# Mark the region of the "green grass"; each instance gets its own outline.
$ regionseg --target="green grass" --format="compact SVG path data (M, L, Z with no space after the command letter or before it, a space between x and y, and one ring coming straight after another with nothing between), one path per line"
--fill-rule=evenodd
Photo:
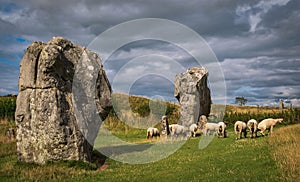
M286 127L282 127L275 131L273 135L268 140L269 144L272 149L273 150L272 155L278 167L281 171L281 175L282 181L300 181L300 155L299 151L300 145L300 124L295 124L297 125L291 125Z
M139 164L135 165L118 162L108 158L107 157L106 162L109 166L104 171L96 170L95 164L89 164L71 161L65 162L54 162L44 165L28 164L18 162L15 150L15 142L9 143L0 143L1 150L0 167L0 181L32 181L36 180L41 181L127 181L256 181L260 180L265 181L280 181L279 178L280 171L277 169L275 161L272 159L270 150L267 144L268 137L262 137L255 139L243 139L238 141L234 140L234 136L231 132L229 138L214 138L212 142L203 150L199 150L198 146L201 137L193 138L189 140L177 151L168 157L156 162L145 164ZM10 152L4 152L3 148Z
M111 165L108 169L102 172L103 175L98 175L90 176L92 179L102 181L102 180L121 181L162 181L257 181L263 179L266 181L279 181L278 177L279 173L274 162L270 156L270 152L266 143L267 138L260 138L256 140L245 139L237 141L232 137L224 139L215 138L209 146L203 150L199 150L198 147L200 138L191 139L186 142L183 147L167 158L160 161L148 164L136 165L124 164L110 160L106 161Z
M247 138L236 141L233 133L232 124L236 119L240 120L243 118L247 119L251 117L284 117L288 121L295 123L299 123L300 109L286 110L278 113L275 109L263 108L228 106L225 115L230 122L228 130L229 134L229 138L215 138L203 151L198 148L201 137L189 139L179 150L167 157L159 161L150 163L133 165L120 162L98 155L97 162L91 163L87 163L75 161L63 161L53 162L42 165L22 163L17 161L16 145L16 141L7 141L5 137L5 131L10 127L16 127L13 121L0 120L0 181L214 181L282 181L283 165L279 165L278 159L274 157L274 151L276 142L270 145L270 137L261 137L254 139ZM116 136L127 142L140 144L150 146L157 139L149 140L146 139L146 130L131 127L116 118L113 110L103 124ZM150 103L146 98L130 97L130 108L134 113L145 117L149 112L149 108L145 106ZM179 106L173 103L167 103L167 114L170 119L170 123L176 122L180 115ZM119 108L129 121L133 120L131 115L123 108ZM98 170L103 162L109 166L104 170ZM155 120L159 129L160 117ZM285 127L276 127L274 133L278 130ZM155 107L160 108L159 102ZM98 145L98 139L94 142ZM122 97L122 95L117 95L117 97Z

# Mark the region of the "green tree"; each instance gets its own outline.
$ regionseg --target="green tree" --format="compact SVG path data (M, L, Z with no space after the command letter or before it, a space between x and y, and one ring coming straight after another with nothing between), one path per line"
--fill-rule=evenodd
M235 99L235 103L240 105L241 106L245 105L246 104L248 100L246 98L242 97L236 97Z

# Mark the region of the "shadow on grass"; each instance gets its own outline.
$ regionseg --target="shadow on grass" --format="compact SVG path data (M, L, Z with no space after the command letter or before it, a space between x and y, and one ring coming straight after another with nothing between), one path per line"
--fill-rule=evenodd
M146 150L150 148L153 144L144 144L140 145L127 145L113 146L101 147L97 149L99 151L109 157L113 155L120 155L135 152L141 152Z

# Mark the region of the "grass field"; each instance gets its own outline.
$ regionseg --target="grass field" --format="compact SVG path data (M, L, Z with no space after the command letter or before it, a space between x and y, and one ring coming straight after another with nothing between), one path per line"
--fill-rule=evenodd
M292 124L300 122L300 109L286 109L281 111L276 108L259 108L247 106L240 107L234 106L226 106L225 117L229 122L228 124L229 138L215 138L207 147L202 150L199 149L199 143L202 138L198 137L190 139L174 153L163 159L158 161L145 164L127 164L113 160L95 152L95 161L92 163L86 163L78 161L64 161L52 162L42 165L22 163L17 161L16 146L16 142L7 140L4 134L8 128L16 127L14 122L9 114L13 108L2 110L6 119L0 119L0 181L214 181L300 181L300 156L298 151L300 147L300 124ZM250 118L256 118L259 120L268 117L284 117L285 123L280 126L275 128L274 135L266 137L261 137L254 139L247 138L236 141L233 132L232 123L237 120L242 120L246 121ZM116 117L116 113L113 110L104 122L104 124L114 135L127 142L149 146L158 141L157 139L147 140L145 130L131 127L125 124ZM152 109L159 111L164 104L150 101L146 98L141 98L133 96L129 99L130 104L130 108L135 114L127 113L126 108L119 108L128 120L134 120L134 115L145 116L149 115L149 103L152 103ZM180 115L178 105L171 103L167 103L166 112L170 119L171 124L176 122ZM159 122L159 118L153 118L150 114L150 120L155 119L155 122ZM116 98L123 96L118 94ZM214 110L218 109L216 104ZM97 145L98 140L94 141Z
M300 151L299 153L300 145L300 124L296 124L298 125L293 125L285 127L279 128L274 135L271 136L268 141L269 142L271 147L274 152L272 152L272 156L281 172L281 177L282 181L295 181L299 182L300 180Z
M285 171L292 165L285 161L298 152L300 138L299 129L299 125L292 125L287 127L276 128L273 136L269 137L261 137L254 139L249 138L236 141L233 133L229 133L229 138L214 138L212 142L203 150L199 150L198 146L201 137L189 139L182 147L173 154L168 157L157 162L135 165L122 163L106 158L105 165L109 166L104 170L100 170L96 163L89 164L81 162L72 161L66 162L53 162L42 166L34 164L29 164L21 163L17 161L15 141L6 141L5 137L2 137L0 143L0 180L3 181L107 181L295 181L299 179L299 173L296 166L291 168L297 169L289 173ZM3 130L9 123L3 121L0 126L1 136L5 135ZM292 135L282 137L284 133L291 131ZM129 138L137 138L133 134L126 137ZM286 149L291 152L281 152L282 148ZM300 164L300 160L298 157L296 164ZM143 143L146 140L141 137Z

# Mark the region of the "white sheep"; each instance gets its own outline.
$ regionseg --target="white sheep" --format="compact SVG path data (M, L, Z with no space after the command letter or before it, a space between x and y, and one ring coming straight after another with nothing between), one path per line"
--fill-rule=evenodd
M269 119L265 119L261 121L258 125L258 129L259 129L262 136L266 135L264 133L265 129L266 130L270 131L267 133L271 135L272 133L273 127L278 123L282 123L283 121L283 119L281 118L278 119L268 118Z
M257 137L257 129L258 123L255 119L251 119L247 122L247 126L250 132L250 136L251 138L256 137Z
M203 132L206 127L207 121L207 117L205 115L201 115L197 123L194 123L190 125L189 130L190 131L189 134L191 134L192 137L195 137L197 133L199 133L197 134L201 133L201 131Z
M196 134L198 130L198 125L194 123L194 124L191 125L189 129L190 129L190 132L192 137L196 137Z
M199 118L198 123L197 121L198 129L203 130L204 129L206 124L208 121L206 116L205 115L201 115Z
M170 133L172 137L177 137L181 135L182 136L186 136L188 135L184 126L177 124L171 124L170 126L169 124Z
M226 124L224 122L220 122L218 123L219 127L219 133L218 131L219 135L220 136L222 136L220 137L226 138Z
M240 139L241 137L242 132L244 133L244 137L246 138L247 132L247 127L245 122L240 121L236 121L234 125L234 129L235 133L237 136L236 140L237 139Z
M206 123L204 128L203 131L203 135L206 136L210 135L211 131L214 131L214 134L218 134L220 126L216 123Z
M147 130L147 139L155 137L159 137L160 135L159 130L157 128L149 127Z

